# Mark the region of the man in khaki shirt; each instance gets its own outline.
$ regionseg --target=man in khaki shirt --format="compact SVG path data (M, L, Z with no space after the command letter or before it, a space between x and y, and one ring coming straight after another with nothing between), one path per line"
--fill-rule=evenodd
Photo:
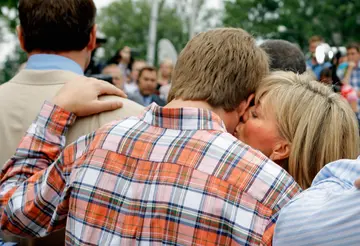
M20 25L17 30L21 47L27 53L29 58L26 67L7 83L0 87L0 168L14 154L18 144L28 127L35 118L44 101L51 99L66 82L83 76L83 72L90 62L91 54L96 45L96 27L95 22L96 8L92 0L84 0L80 1L72 0L42 1L34 0L19 0L19 11ZM139 114L144 109L138 103L122 98L123 107L116 110L79 119L67 135L67 141L71 142L83 135L90 133L108 122ZM50 241L52 246L57 245L64 245L64 235L62 231L56 238L52 237L47 241L37 240L21 244L23 245L47 245ZM100 100L113 100L115 96L105 96Z

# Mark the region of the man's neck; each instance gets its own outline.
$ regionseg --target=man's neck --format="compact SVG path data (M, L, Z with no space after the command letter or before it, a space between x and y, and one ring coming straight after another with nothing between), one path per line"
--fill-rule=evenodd
M196 108L210 110L216 114L223 120L224 120L224 118L225 110L219 108L215 108L209 105L207 102L203 101L194 101L177 99L168 103L165 107L166 108Z
M28 57L30 57L33 55L42 55L40 54L55 55L62 56L74 61L74 62L78 63L84 72L86 67L87 61L83 58L82 51L78 51L62 52L48 52L34 51L30 53L29 52Z

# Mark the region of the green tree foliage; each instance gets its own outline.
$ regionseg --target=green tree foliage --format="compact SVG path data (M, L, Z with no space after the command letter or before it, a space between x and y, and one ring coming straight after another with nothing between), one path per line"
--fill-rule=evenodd
M307 39L313 35L319 35L332 45L343 45L351 41L360 41L360 1L356 0L257 0L234 0L225 2L225 11L223 21L225 26L241 27L257 36L265 38L282 38L300 44L303 48L307 46Z
M4 83L8 81L18 72L19 68L27 59L26 53L22 51L20 47L18 46L17 46L12 54L8 55L4 64L3 65L3 69L0 69L0 84Z
M9 42L3 39L3 34L9 31L15 33L15 28L17 24L17 13L16 9L18 1L16 0L1 0L0 3L0 42ZM15 75L18 70L19 66L26 60L26 54L21 50L19 46L17 46L14 51L6 57L5 63L0 65L0 84L1 84L11 79Z
M106 54L106 58L114 55L115 51L125 46L129 46L139 51L141 58L145 58L147 48L149 24L151 13L151 5L149 1L145 0L140 0L136 1L132 0L117 0L109 5L109 6L101 10L97 22L102 33L108 38L108 42L105 46ZM188 34L184 25L184 23L178 14L175 8L168 7L163 0L160 4L158 23L157 38L159 40L163 38L169 39L174 45L178 52L183 48L188 40Z
M0 18L10 29L15 30L15 29L17 22L17 12L16 10L18 1L16 0L0 0Z

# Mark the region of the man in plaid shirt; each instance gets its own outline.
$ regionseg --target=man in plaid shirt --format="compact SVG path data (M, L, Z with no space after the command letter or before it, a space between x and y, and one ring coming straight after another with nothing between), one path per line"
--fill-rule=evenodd
M36 121L30 128L13 158L8 162L1 175L0 208L2 229L17 235L39 237L66 226L66 245L131 245L135 244L204 245L270 245L274 228L280 209L300 190L290 175L259 152L239 141L231 134L252 100L252 96L263 76L268 73L268 61L264 51L257 47L252 37L243 30L224 28L201 33L190 41L180 55L174 71L168 106L162 108L154 104L148 107L142 115L109 124L90 135L85 136L64 149L64 134L76 117L66 105L69 97L56 98L55 103L64 109L46 101Z

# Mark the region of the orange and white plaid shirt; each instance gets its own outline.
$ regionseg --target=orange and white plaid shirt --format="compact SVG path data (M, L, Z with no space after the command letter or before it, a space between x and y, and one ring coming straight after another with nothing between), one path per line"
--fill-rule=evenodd
M1 174L0 203L1 229L22 236L40 237L66 226L66 245L73 245L247 245L270 245L275 225L280 209L301 190L290 175L259 152L242 143L226 132L225 126L218 116L208 110L193 108L161 108L154 104L148 107L142 116L130 118L109 124L65 148L63 152L66 130L75 121L75 116L49 103L45 103L37 119L29 129L12 159L7 163Z

